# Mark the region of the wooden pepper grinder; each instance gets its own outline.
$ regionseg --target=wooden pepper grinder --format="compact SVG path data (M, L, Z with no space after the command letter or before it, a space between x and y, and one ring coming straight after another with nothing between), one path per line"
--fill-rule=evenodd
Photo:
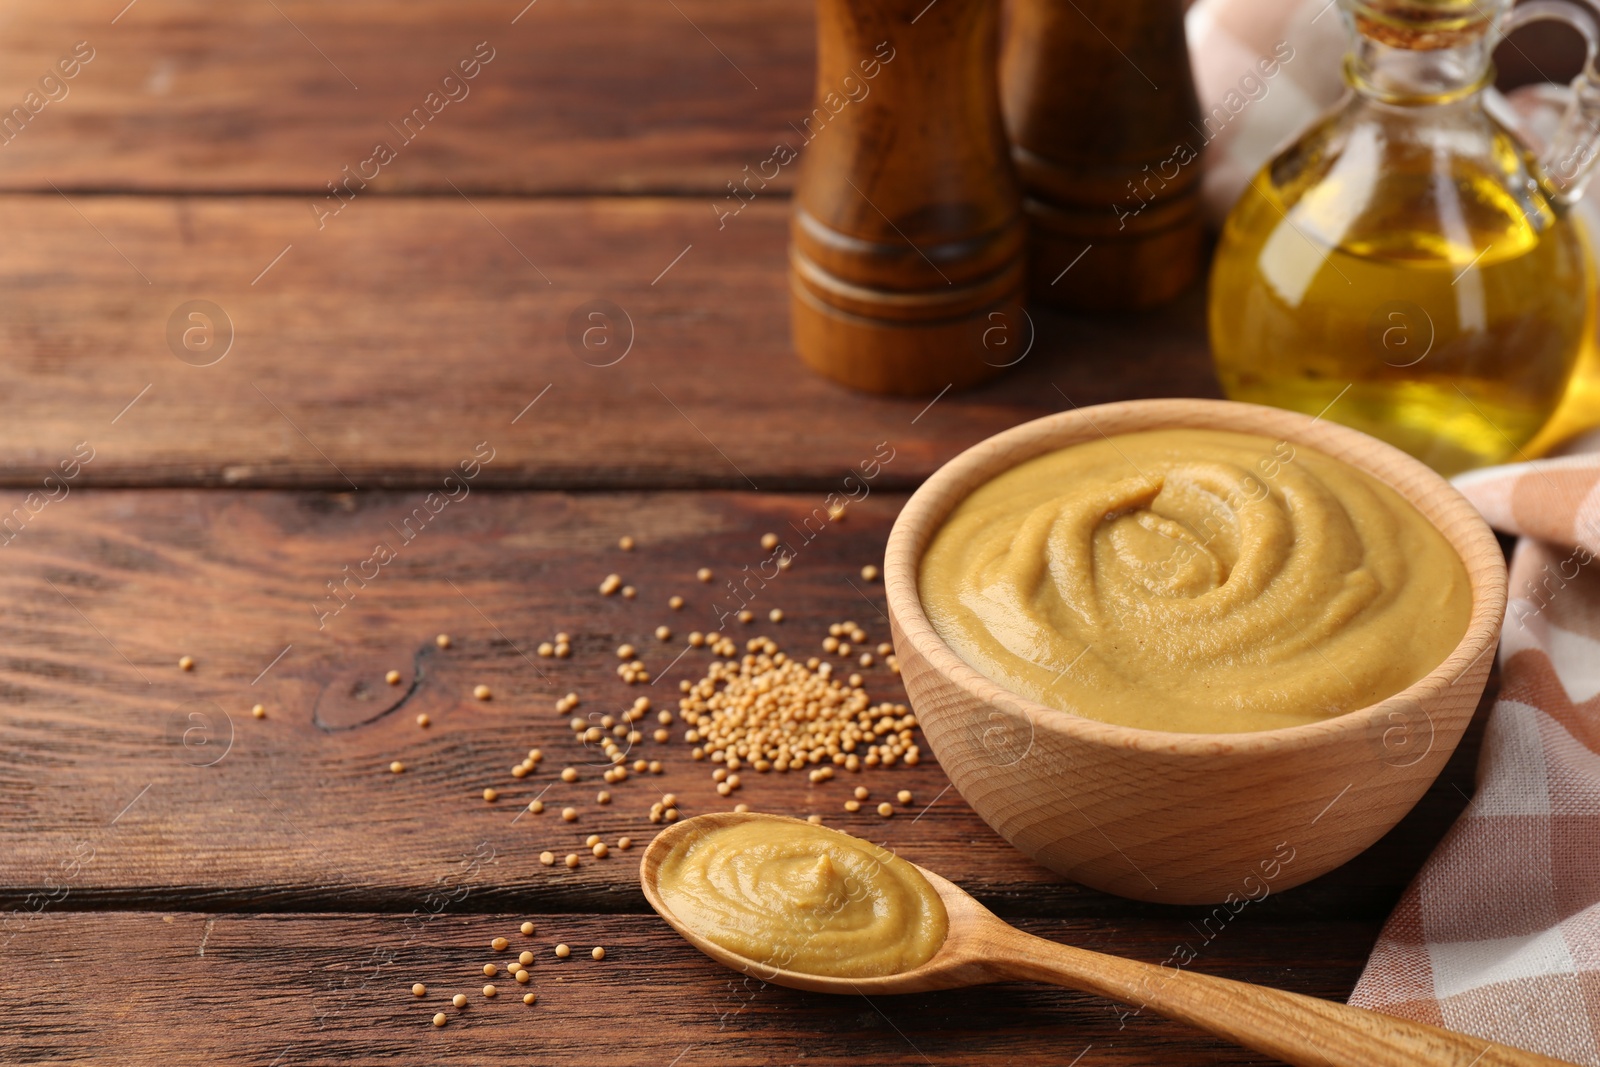
M848 386L878 393L924 394L977 383L1019 360L1031 342L1032 327L1023 312L1025 229L999 107L997 84L998 0L818 0L819 34L816 105L797 129L805 139L791 224L790 269L792 331L798 353L813 369Z
M1040 301L1085 309L1148 307L1176 296L1194 280L1202 260L1199 150L1204 144L1184 33L1182 0L1013 0L1002 62L1002 100L1029 223L1031 296Z

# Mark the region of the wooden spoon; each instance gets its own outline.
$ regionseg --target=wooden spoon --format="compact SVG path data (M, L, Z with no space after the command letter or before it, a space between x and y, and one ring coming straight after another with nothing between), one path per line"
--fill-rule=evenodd
M678 920L661 896L657 882L659 869L668 853L713 830L746 821L809 825L800 820L754 813L714 813L673 824L657 836L641 858L641 884L650 905L689 942L716 961L761 980L808 991L856 995L913 993L1009 980L1038 981L1092 993L1168 1017L1301 1067L1558 1067L1563 1061L1418 1023L1307 996L1168 967L1160 967L1056 943L1021 932L999 919L959 887L929 870L916 868L936 890L948 914L948 931L943 945L927 963L902 973L879 977L837 978L777 969L719 946Z

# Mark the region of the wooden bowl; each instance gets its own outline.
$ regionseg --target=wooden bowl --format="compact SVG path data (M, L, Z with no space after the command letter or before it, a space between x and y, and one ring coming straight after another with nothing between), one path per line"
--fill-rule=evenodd
M1507 596L1502 549L1477 511L1441 477L1408 455L1363 433L1300 413L1224 401L1173 399L1113 403L1040 418L983 441L952 459L919 488L902 510L888 541L884 574L894 642L903 679L924 733L957 790L992 828L1036 861L1077 881L1122 896L1167 903L1226 903L1236 912L1245 902L1318 877L1369 847L1409 811L1441 770L1473 715L1491 667ZM1067 446L1116 434L1163 428L1206 428L1253 433L1313 448L1365 471L1389 485L1427 517L1460 555L1471 581L1472 612L1464 638L1439 667L1403 692L1372 706L1303 726L1236 734L1168 733L1109 724L1041 705L1006 690L967 665L933 630L919 601L918 570L923 551L953 508L976 487L1024 461Z

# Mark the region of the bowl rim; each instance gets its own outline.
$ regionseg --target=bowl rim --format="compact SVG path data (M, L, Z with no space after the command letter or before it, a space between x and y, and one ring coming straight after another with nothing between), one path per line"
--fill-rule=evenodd
M1476 509L1450 482L1414 457L1359 430L1294 411L1225 400L1187 398L1127 400L1071 409L1026 422L980 441L946 462L918 487L894 521L885 551L884 581L889 614L899 632L896 643L906 642L941 677L983 706L1005 708L1027 717L1032 724L1094 744L1179 755L1214 756L1223 751L1277 752L1320 745L1356 731L1371 732L1399 704L1409 702L1425 711L1498 644L1506 603L1506 564L1494 532ZM1027 699L978 672L948 646L926 617L917 588L921 555L950 512L980 484L1035 457L1106 435L1100 422L1120 423L1112 435L1161 429L1215 429L1274 437L1311 448L1363 471L1394 490L1428 519L1461 558L1471 586L1471 615L1461 641L1438 666L1409 687L1378 702L1314 722L1259 731L1216 733L1162 731L1105 722ZM982 477L968 489L951 492L976 474ZM1386 474L1373 469L1379 460L1392 469ZM1427 509L1417 502L1428 495Z

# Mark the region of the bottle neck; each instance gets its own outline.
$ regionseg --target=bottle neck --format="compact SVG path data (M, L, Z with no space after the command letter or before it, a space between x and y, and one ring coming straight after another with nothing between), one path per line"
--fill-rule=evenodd
M1359 33L1345 62L1345 79L1359 94L1391 104L1440 104L1458 100L1479 92L1493 80L1489 34L1478 35L1449 47L1422 49L1398 47Z

